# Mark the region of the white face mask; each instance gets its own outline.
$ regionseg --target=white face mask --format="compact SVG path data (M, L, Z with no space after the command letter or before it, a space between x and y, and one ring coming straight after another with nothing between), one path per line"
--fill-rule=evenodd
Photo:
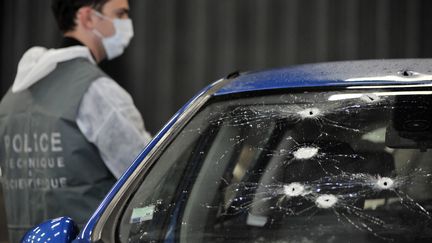
M132 20L128 18L129 19L119 19L117 18L113 20L109 18L98 12L94 11L97 15L103 18L112 22L114 27L115 32L114 35L107 37L103 36L100 32L95 29L92 31L99 37L100 37L108 59L109 60L113 59L119 56L124 52L125 48L129 45L130 41L134 34Z

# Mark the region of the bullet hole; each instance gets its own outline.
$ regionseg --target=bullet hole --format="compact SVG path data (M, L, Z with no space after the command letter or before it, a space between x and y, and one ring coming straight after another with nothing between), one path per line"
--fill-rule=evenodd
M385 177L381 177L383 178L379 178L376 182L376 187L379 189L384 190L393 188L394 184L395 184L393 180L391 178Z
M314 147L301 147L293 153L294 157L297 159L308 159L312 158L316 156L319 150L318 148Z
M307 109L297 112L303 119L310 118L314 118L320 115L321 113L321 111L317 108L307 108Z
M361 96L360 99L368 103L376 102L380 100L380 99L377 95L373 94L365 94Z
M284 185L284 194L291 197L295 197L303 195L307 192L305 192L305 188L302 184L295 182L288 185Z
M415 72L408 70L403 70L398 73L401 75L407 77L414 76L415 74Z
M330 194L326 194L318 197L315 201L315 203L319 209L320 208L327 209L332 207L337 203L338 199L336 196Z

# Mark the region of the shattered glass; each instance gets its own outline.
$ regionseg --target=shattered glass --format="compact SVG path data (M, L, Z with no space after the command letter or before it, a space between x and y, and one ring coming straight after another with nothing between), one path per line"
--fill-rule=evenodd
M119 224L118 235L121 242L156 242L167 240L178 242L432 242L432 128L431 121L432 115L431 92L422 90L382 90L303 92L285 94L248 94L243 97L227 96L216 98L193 118L167 148L142 182L126 208Z

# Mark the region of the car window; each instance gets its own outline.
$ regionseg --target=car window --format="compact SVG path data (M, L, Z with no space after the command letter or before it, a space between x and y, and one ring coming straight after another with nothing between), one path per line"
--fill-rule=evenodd
M432 154L430 150L432 135L431 119L432 115L431 92L414 90L406 91L390 90L362 91L348 90L335 92L306 92L239 97L226 96L215 100L200 111L184 128L162 154L129 201L118 225L118 237L121 242L157 242L161 241L176 242L415 242L432 240Z

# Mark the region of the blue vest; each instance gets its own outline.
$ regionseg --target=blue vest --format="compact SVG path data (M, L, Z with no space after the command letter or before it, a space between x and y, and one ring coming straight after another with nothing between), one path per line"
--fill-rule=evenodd
M80 225L84 224L115 182L115 178L104 164L96 147L87 141L76 124L77 113L83 96L93 81L100 77L107 76L99 68L83 58L79 58L60 63L54 71L28 89L17 93L8 92L0 103L0 167L2 175L0 179L4 192L10 238L12 242L18 241L28 229L40 223L45 220L62 216L70 216Z

